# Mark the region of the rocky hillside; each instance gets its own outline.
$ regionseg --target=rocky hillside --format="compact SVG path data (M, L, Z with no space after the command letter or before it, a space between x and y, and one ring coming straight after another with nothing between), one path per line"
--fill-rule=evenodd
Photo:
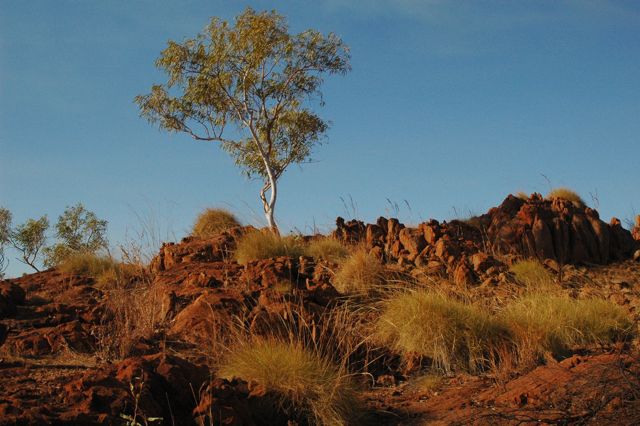
M598 298L620 306L635 327L609 344L573 344L561 356L549 353L532 364L520 363L516 357L500 356L500 364L473 371L454 369L445 373L436 370L429 357L408 357L359 334L372 327L379 315L377 308L388 293L342 295L333 284L342 263L306 255L258 259L240 265L233 257L239 240L255 230L250 227L235 227L208 239L189 237L178 243L165 243L151 263L133 274L107 281L88 275L67 274L55 269L0 282L0 424L139 424L216 425L307 424L316 422L307 412L274 404L274 391L267 383L219 375L220 364L237 339L259 336L281 339L297 338L323 348L323 357L342 362L353 379L364 414L358 422L381 424L640 424L640 390L637 333L640 310L640 225L630 233L615 219L605 224L595 210L561 199L545 200L536 193L526 200L512 196L482 216L463 221L440 222L433 220L413 227L382 217L374 224L338 219L332 237L353 251L363 249L384 267L387 285L395 291L406 289L434 289L497 312L529 290L513 272L512 265L522 258L536 258L553 279L555 291L571 299ZM437 373L435 384L425 385L424 378ZM300 236L301 244L321 237ZM336 313L350 316L338 322Z

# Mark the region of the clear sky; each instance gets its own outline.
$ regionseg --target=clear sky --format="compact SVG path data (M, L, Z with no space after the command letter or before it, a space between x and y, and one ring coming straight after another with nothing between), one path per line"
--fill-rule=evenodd
M163 236L184 237L198 211L207 206L227 206L250 224L260 220L259 182L245 180L230 158L213 144L195 142L186 136L162 133L139 117L133 98L164 78L152 65L167 41L195 36L214 15L231 20L248 5L258 10L275 9L287 17L294 33L309 28L338 34L351 48L353 72L328 78L323 88L326 104L319 114L332 122L326 144L316 149L313 164L291 168L283 177L276 215L282 228L310 232L313 226L329 232L337 215L358 217L372 222L378 215L399 215L401 220L415 223L429 218L444 219L482 213L516 191L547 193L549 185L573 187L608 221L612 215L626 220L640 210L640 2L595 0L565 1L323 0L255 1L66 0L0 0L0 204L14 212L14 224L46 213L53 224L65 207L79 201L109 223L109 239L114 247L133 235L147 221ZM26 271L17 261L11 261L9 276Z

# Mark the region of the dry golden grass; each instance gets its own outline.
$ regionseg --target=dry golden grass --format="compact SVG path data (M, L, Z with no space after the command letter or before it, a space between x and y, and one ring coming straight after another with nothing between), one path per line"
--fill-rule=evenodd
M349 250L340 242L332 238L321 238L312 240L305 248L305 254L318 259L323 259L338 263L349 255Z
M76 275L82 275L96 278L115 267L116 263L113 259L107 256L98 255L90 252L84 252L82 253L77 253L66 258L58 265L58 269L65 273Z
M576 206L581 207L587 206L582 198L574 191L568 188L564 187L559 187L561 188L556 188L552 190L548 193L546 198L549 199L559 198L573 202Z
M246 264L251 261L282 256L298 257L304 254L304 247L294 236L282 237L274 234L268 231L254 231L245 235L238 241L235 253L236 260L241 264Z
M218 209L208 208L198 215L193 227L192 235L201 238L210 238L224 231L241 225L235 216L230 212L224 209Z
M322 425L350 425L359 423L361 415L356 391L350 376L345 374L344 370L300 343L286 342L271 338L254 338L244 342L240 342L228 352L218 371L221 377L231 378L235 377L254 382L264 387L267 392L274 397L280 409L306 423Z
M407 357L416 355L430 359L433 366L446 372L460 369L472 372L482 371L492 364L497 364L496 355L509 344L510 334L506 326L496 319L489 313L479 307L460 302L444 295L424 290L417 291L401 293L383 303L382 313L376 324L376 334L378 339L394 351Z
M529 195L526 193L522 191L518 191L515 195L515 197L520 199L524 201L528 200L529 199Z
M504 321L512 330L518 350L518 357L523 362L534 361L548 353L556 357L566 355L573 346L599 344L606 345L623 339L631 332L632 322L623 308L611 302L600 299L590 299L578 300L563 296L558 296L541 293L535 293L523 297L513 302L505 308L501 315Z
M554 275L550 272L536 259L526 259L514 263L509 269L515 276L516 280L525 286L529 292L535 292L539 291L550 292L557 292L560 288L555 284Z
M153 337L158 326L162 320L161 315L161 302L158 294L153 290L149 281L145 280L132 288L115 287L105 290L106 298L105 306L109 313L97 335L98 345L97 352L101 358L109 361L123 359L130 355L133 348L140 339L148 339Z
M347 258L343 261L334 278L333 283L334 287L342 294L370 294L380 290L386 283L384 266L378 259L371 255L364 249L360 248L355 251Z

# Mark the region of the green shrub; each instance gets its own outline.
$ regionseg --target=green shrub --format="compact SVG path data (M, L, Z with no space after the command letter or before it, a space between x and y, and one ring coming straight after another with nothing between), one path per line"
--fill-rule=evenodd
M508 324L515 337L521 359L536 358L548 353L558 357L567 354L571 347L578 345L607 344L624 339L632 324L630 318L622 308L614 303L600 299L591 299L577 300L564 296L556 296L539 293L528 295L515 301L506 307L502 314L503 321Z
M310 241L305 250L305 254L317 259L320 258L334 262L338 262L350 255L348 249L340 242L331 238L321 238Z
M580 207L584 207L587 205L580 196L574 191L568 188L560 187L561 188L556 188L550 191L547 196L547 199L551 199L558 198L570 201L576 205Z
M458 368L473 372L481 370L496 362L498 353L509 345L510 337L508 329L491 315L479 307L468 305L439 294L423 290L408 292L395 296L384 303L382 313L376 325L376 335L382 343L404 356L417 355L431 359L433 366L448 372Z
M534 259L529 259L516 262L510 267L510 271L514 274L516 279L531 291L548 291L555 289L554 280L554 276L538 261Z
M282 256L298 257L304 254L304 247L298 242L296 238L291 236L283 237L276 235L271 232L254 231L245 235L238 241L235 253L236 260L241 264L246 264L251 261L272 258Z
M242 343L231 349L221 364L218 372L220 376L229 379L234 377L259 384L274 398L280 409L306 423L325 425L347 425L356 424L359 419L359 404L353 384L349 377L339 368L317 354L300 344L286 343L273 339L255 339Z
M209 238L231 228L242 226L236 218L231 212L223 209L217 209L209 208L203 211L197 218L193 227L192 235L201 238Z
M384 267L379 260L370 254L364 249L358 249L349 256L340 266L334 278L333 283L334 287L341 293L346 294L369 294L382 288L385 283L385 271Z

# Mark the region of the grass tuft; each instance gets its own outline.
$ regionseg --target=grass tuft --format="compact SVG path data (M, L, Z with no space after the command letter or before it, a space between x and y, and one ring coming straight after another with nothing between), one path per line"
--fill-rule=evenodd
M569 354L570 348L577 345L608 344L624 339L631 328L632 322L623 308L611 302L600 299L591 299L577 300L564 296L552 296L542 293L526 295L508 305L502 313L502 318L511 328L515 338L520 360L531 360L551 353L555 358Z
M568 188L564 187L559 187L561 188L556 188L550 191L547 195L547 199L551 199L558 198L566 200L573 202L576 206L585 208L586 204L582 198L574 191Z
M341 293L346 294L371 294L385 285L385 271L384 267L379 260L370 254L364 249L358 249L350 255L347 259L343 261L334 278L333 283L334 287Z
M517 281L526 286L529 291L548 291L556 288L553 274L546 269L540 262L534 259L527 259L516 262L510 267L510 271L514 274Z
M96 278L114 268L115 268L116 263L112 258L95 254L90 252L83 252L74 254L64 259L58 266L59 270L68 274L89 276L95 278Z
M483 370L496 361L496 354L508 344L510 336L508 329L500 322L479 307L468 305L439 294L423 290L403 293L385 302L382 313L376 325L376 333L381 342L406 357L417 355L431 359L433 366L448 372L459 369L475 372Z
M282 256L298 257L304 254L304 248L293 236L283 237L273 234L272 232L254 231L245 235L238 241L235 253L236 260L241 264L246 264L251 261L272 258Z
M342 370L316 353L297 343L287 343L274 339L254 338L231 349L222 363L218 372L221 377L230 378L236 377L263 386L266 392L274 397L279 408L287 413L308 424L329 425L346 425L357 424L359 417L359 404L354 386L349 376L344 374Z
M231 212L223 209L217 209L209 208L203 211L197 218L193 227L192 235L201 238L209 238L231 228L241 226L240 222L237 219Z
M340 242L331 238L321 238L310 241L305 250L306 255L319 259L320 258L337 263L345 258L349 255L348 249Z

